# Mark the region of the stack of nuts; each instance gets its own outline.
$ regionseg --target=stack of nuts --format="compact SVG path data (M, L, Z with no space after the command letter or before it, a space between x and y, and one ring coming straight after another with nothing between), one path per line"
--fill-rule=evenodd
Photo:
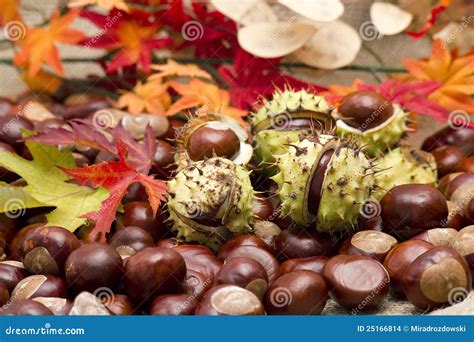
M244 220L247 178L254 194L248 197L251 208L250 218L240 226L224 220L231 216L231 210L220 216L206 216L179 222L178 204L163 205L155 217L141 185L132 185L123 200L123 212L118 213L106 243L94 241L90 233L94 226L85 226L72 233L64 228L47 225L43 208L28 209L21 217L0 214L0 315L317 315L323 313L329 297L349 313L375 312L381 310L389 293L408 300L419 310L432 310L459 302L471 291L474 260L474 130L446 128L427 139L421 148L432 153L438 169L438 184L403 182L383 191L382 196L372 202L376 210L370 215L339 214L338 220L348 222L344 229L318 229L320 220L328 227L334 227L325 221L322 206L333 196L335 201L346 196L343 192L330 193L336 184L326 184L325 177L341 164L329 161L344 152L358 160L361 150L348 143L337 143L313 162L307 162L315 176L302 186L303 209L294 204L302 198L296 190L289 192L291 211L283 212L282 203L288 199L276 196L284 190L275 185L277 170L270 168L264 169L251 154L252 135L214 116L211 123L187 123L179 117L169 119L147 114L135 117L110 108L107 99L73 95L59 104L47 99L41 103L24 101L16 105L5 99L0 99L0 150L28 156L19 130L26 128L44 132L52 127L67 126L70 118L94 118L101 109L113 114L111 126L121 123L137 140L142 138L147 122L155 129L158 146L153 163L153 173L172 183L183 168L182 161L190 156L193 163L211 159L217 169L222 159L241 169L228 169L242 178L234 183L227 204L231 203L235 194L239 209L234 220ZM339 126L367 138L366 131L387 129L391 121L404 119L399 108L386 107L387 99L365 92L352 97L337 110L322 106L319 98L314 106L318 119L333 110L338 113L334 120L344 120L344 113L354 113L354 119ZM309 142L328 143L315 132L310 109L305 108L286 130L260 125L257 134L274 131L295 138L311 129ZM78 165L98 163L114 157L76 146L74 152ZM385 103L383 115L367 128L355 129L364 119L364 103L368 96L371 111L380 103ZM0 180L20 185L25 183L14 174L2 168ZM351 185L352 168L347 170L346 177L337 179L337 186ZM296 157L309 153L307 147L295 147ZM376 169L371 160L362 156L365 169ZM355 189L362 193L382 190L371 182L370 189ZM298 222L297 212L303 213L310 224ZM272 168L283 160L273 155ZM311 171L304 166L295 175ZM269 161L272 156L264 155L259 160ZM196 235L182 235L195 228ZM295 114L298 106L288 106ZM223 184L229 180L220 174ZM296 144L288 138L288 145ZM184 132L190 136L179 137Z

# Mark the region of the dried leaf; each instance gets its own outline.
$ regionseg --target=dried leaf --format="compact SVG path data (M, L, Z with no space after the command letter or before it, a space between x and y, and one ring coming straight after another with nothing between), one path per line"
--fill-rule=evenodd
M169 106L171 101L168 92L168 83L162 83L160 79L156 79L145 82L147 83L138 82L136 86L130 91L126 91L119 99L116 104L116 108L126 108L129 113L133 114L148 113L160 115L165 115L166 111Z
M388 36L395 35L405 30L409 26L413 19L413 15L410 13L393 4L385 2L374 2L370 8L370 17L372 22L377 29L378 33Z
M212 76L207 72L203 70L194 64L181 64L171 59L168 59L167 63L159 65L156 64L151 66L151 69L159 71L159 72L152 75L147 79L150 81L161 80L164 78L172 76L181 77L198 77L211 80Z

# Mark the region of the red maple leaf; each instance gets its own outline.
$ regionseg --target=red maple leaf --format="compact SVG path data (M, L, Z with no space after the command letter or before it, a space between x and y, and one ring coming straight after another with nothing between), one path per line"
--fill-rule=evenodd
M281 89L288 86L296 90L303 88L312 88L317 91L323 91L328 89L314 84L309 84L294 78L281 72L278 68L280 58L269 59L256 57L239 48L236 54L233 66L220 66L218 71L230 86L231 101L234 106L247 110L257 100L259 96L267 97L271 95L276 87Z
M76 180L82 185L88 185L94 187L103 187L109 190L109 197L103 201L101 207L98 211L87 213L82 217L94 220L96 224L91 232L92 238L99 238L101 242L106 242L106 234L110 232L111 225L115 219L117 210L131 183L139 182L144 186L154 215L156 215L159 206L165 195L167 188L165 182L143 174L134 169L127 161L125 143L116 138L116 148L118 152L119 161L109 161L98 164L76 168L66 168L60 167L63 171Z

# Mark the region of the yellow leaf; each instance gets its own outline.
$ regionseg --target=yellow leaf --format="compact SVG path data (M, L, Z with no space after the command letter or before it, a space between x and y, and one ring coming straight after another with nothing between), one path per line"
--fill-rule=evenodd
M160 79L171 76L186 77L199 77L207 79L212 79L211 75L197 66L193 64L182 64L178 63L171 59L169 59L166 64L156 65L152 65L152 69L160 72L154 74L149 77L150 80L155 80Z
M132 114L148 113L160 115L165 115L166 110L169 106L170 100L169 96L167 92L168 84L160 81L151 81L144 83L139 82L131 91L125 92L119 99L116 105L119 108L127 108L127 111Z

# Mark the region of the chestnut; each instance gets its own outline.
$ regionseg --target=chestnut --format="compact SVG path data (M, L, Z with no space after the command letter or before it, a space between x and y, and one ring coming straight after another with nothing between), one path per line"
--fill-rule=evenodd
M321 274L322 271L325 265L328 260L328 258L320 256L315 256L313 257L290 259L280 264L279 272L282 274L288 273L293 271L302 270L307 270L312 271L316 273Z
M402 278L404 274L413 261L419 256L434 247L432 244L422 240L409 240L404 242L403 242L396 246L389 252L384 261L384 266L387 270L390 276L391 285L390 286L393 291L398 294L403 294L402 285Z
M264 315L264 309L262 304L256 295L249 291L240 287L232 285L217 285L208 290L199 302L195 312L196 315L209 315L213 316L232 315Z
M459 254L463 256L468 264L472 272L474 272L474 226L469 226L460 230L451 243L451 247L456 250Z
M132 315L134 312L134 306L130 299L125 295L119 294L113 294L110 299L111 300L107 300L103 303L108 310L114 315Z
M198 245L188 245L179 245L173 248L172 250L179 253L185 261L187 271L188 270L192 270L201 273L205 278L207 283L213 283L215 278L217 274L220 270L222 266L222 262L216 257L210 249L204 246Z
M264 221L269 220L274 213L273 204L272 206L271 202L268 200L269 199L261 194L257 194L254 198L252 211L254 215L255 219L261 220Z
M36 223L35 224L31 224L24 227L19 230L12 240L10 244L9 251L9 257L14 260L22 261L22 256L21 247L24 241L28 239L37 230L44 226L44 224Z
M47 307L42 304L38 302L33 300L26 299L24 300L16 300L12 302L8 305L6 305L0 308L0 315L3 316L9 315L32 316L41 316L54 315Z
M331 297L342 306L348 309L352 309L354 313L364 310L377 308L381 305L389 290L390 278L386 269L376 260L366 256L356 255L337 255L328 260L322 272L324 278L329 288Z
M177 238L167 238L169 239L164 239L159 241L156 243L156 247L171 248L177 247L177 246L185 244L184 241L181 240Z
M152 300L155 295L171 293L179 290L186 275L186 266L185 261L181 255L173 250L159 247L148 247L138 252L126 260L125 265L125 284L128 295L139 305Z
M64 264L68 256L76 249L80 246L79 239L72 233L65 228L52 226L44 226L37 229L26 237L21 243L19 252L26 269L33 274L49 274L58 275L63 273Z
M133 226L137 226L147 231L153 238L155 242L159 240L168 232L168 228L163 221L163 214L161 209L159 209L157 215L153 218L153 212L148 202L131 202L124 205L123 225L124 227Z
M34 297L33 300L42 304L48 308L54 315L68 315L73 303L68 299L64 298L56 297Z
M458 164L465 158L465 154L461 148L454 146L445 145L437 148L431 151L435 159L437 165L438 173L438 177L440 178L454 171L458 168Z
M189 156L193 161L197 161L216 156L232 159L240 150L240 140L236 133L230 128L225 129L206 126L202 126L193 131L186 141L186 149Z
M0 129L2 133L0 136L0 140L13 146L19 148L23 143L19 142L22 138L21 129L33 130L33 124L27 119L19 115L10 115L8 116L0 117Z
M77 295L74 299L73 303L68 314L72 316L81 315L96 316L100 315L103 316L107 316L111 315L110 312L101 301L101 300L94 295L86 291L83 291Z
M208 278L202 273L191 269L187 269L187 272L182 286L185 294L190 295L193 299L197 300L206 292L211 288L214 282L214 278Z
M394 108L390 101L383 96L373 91L356 91L345 96L338 108L338 119L342 119L348 125L356 128L361 131L364 131L379 126L389 119L393 114Z
M470 219L467 212L463 213L461 208L455 203L451 201L447 201L448 211L448 216L445 223L444 222L443 227L450 228L457 230L459 230L465 226L466 222L470 222ZM465 214L466 218L462 215Z
M31 299L37 297L54 297L67 298L67 285L64 279L51 275L35 275L24 278L20 281L16 286L12 292L12 299L16 300L27 299Z
M145 202L148 200L148 196L147 196L145 187L140 183L133 183L128 187L127 192L122 200L123 205L124 204L132 202ZM116 217L121 219L123 219L123 215L122 215ZM121 226L123 226L122 222L120 222ZM116 225L117 223L117 219L116 220Z
M273 284L269 288L264 299L264 307L268 315L317 315L321 313L326 305L328 294L328 290L325 282L321 275L308 270L297 270L284 274L277 278Z
M193 315L197 305L197 301L191 296L184 294L171 294L167 295L162 295L155 298L152 303L150 307L149 314L152 315L168 316L175 315Z
M422 184L404 184L393 188L385 194L381 201L382 213L382 217L385 227L391 232L403 238L409 238L425 230L433 228L441 227L446 220L448 215L448 209L445 197L440 191L428 185Z
M422 149L429 152L436 148L440 146L447 145L452 145L460 147L466 155L471 155L474 150L474 130L468 127L453 127L447 126L434 134L425 139L422 145Z
M17 227L16 220L11 218L4 214L0 214L0 236L2 236L5 240L5 242L9 245L17 232ZM10 249L7 245L6 251L9 255L9 249Z
M339 250L339 254L352 255L362 255L370 257L380 262L382 262L390 250L398 243L396 239L390 235L382 232L366 230L358 232L344 241Z
M0 307L4 306L9 301L10 297L9 291L6 285L2 283L0 283Z
M456 168L455 171L460 172L465 172L474 173L474 156L472 156L467 158L466 158L459 163Z
M91 243L82 246L72 252L67 259L65 263L65 276L69 287L76 293L83 291L93 292L100 287L106 287L112 289L116 286L122 274L122 260L120 256L114 248L106 244L100 243Z
M245 246L245 245L236 248L230 253L226 259L226 263L233 259L243 257L252 259L256 261L261 264L264 268L267 274L269 283L271 284L278 277L279 273L279 265L277 260L271 253L266 250L259 247L253 246Z
M422 232L411 239L416 240L422 240L432 244L434 246L444 246L449 247L455 239L458 234L457 230L450 228L435 228Z
M376 231L380 232L384 230L384 228L383 221L381 216L370 217L366 218L361 215L359 222L358 227L360 231L369 230Z
M464 213L465 219L468 223L469 224L474 224L474 198L470 199L466 207L465 208Z
M135 226L129 226L119 230L110 238L109 244L116 249L121 246L127 246L131 248L136 251L139 251L145 248L150 247L154 245L153 237L149 233L143 229Z
M459 188L467 186L471 184L474 184L474 174L472 173L455 173L451 178L447 180L444 193L447 199L451 199L452 196Z
M163 170L167 170L171 168L175 162L174 157L175 149L172 145L165 141L157 138L157 146L156 151L153 158L153 167L158 168Z
M431 310L449 304L457 303L459 293L466 295L471 291L472 283L472 276L468 265L462 256L459 255L454 249L447 247L435 247L422 254L409 266L402 279L403 289L409 301L414 304L417 308L424 310Z
M13 261L4 261L0 263L0 283L4 284L7 288L10 293L21 280L28 276L28 273L24 267L22 263Z
M277 258L282 261L289 259L310 257L313 256L330 256L334 254L334 245L335 245L328 234L316 232L316 231L308 229L303 229L297 226L293 226L282 231L275 241L275 250L278 251Z
M237 257L226 262L218 274L216 280L216 284L227 284L239 286L253 292L257 297L262 298L268 287L268 277L265 270L262 265L253 259L241 257Z
M267 245L272 250L273 254L278 253L275 249L275 242L276 238L281 234L281 230L275 222L258 220L253 223L253 228L256 236L260 237Z
M244 235L239 235L228 240L220 249L218 253L218 258L223 261L227 258L230 253L235 249L242 246L253 246L261 248L266 250L272 252L271 248L258 236L249 234L242 234Z

